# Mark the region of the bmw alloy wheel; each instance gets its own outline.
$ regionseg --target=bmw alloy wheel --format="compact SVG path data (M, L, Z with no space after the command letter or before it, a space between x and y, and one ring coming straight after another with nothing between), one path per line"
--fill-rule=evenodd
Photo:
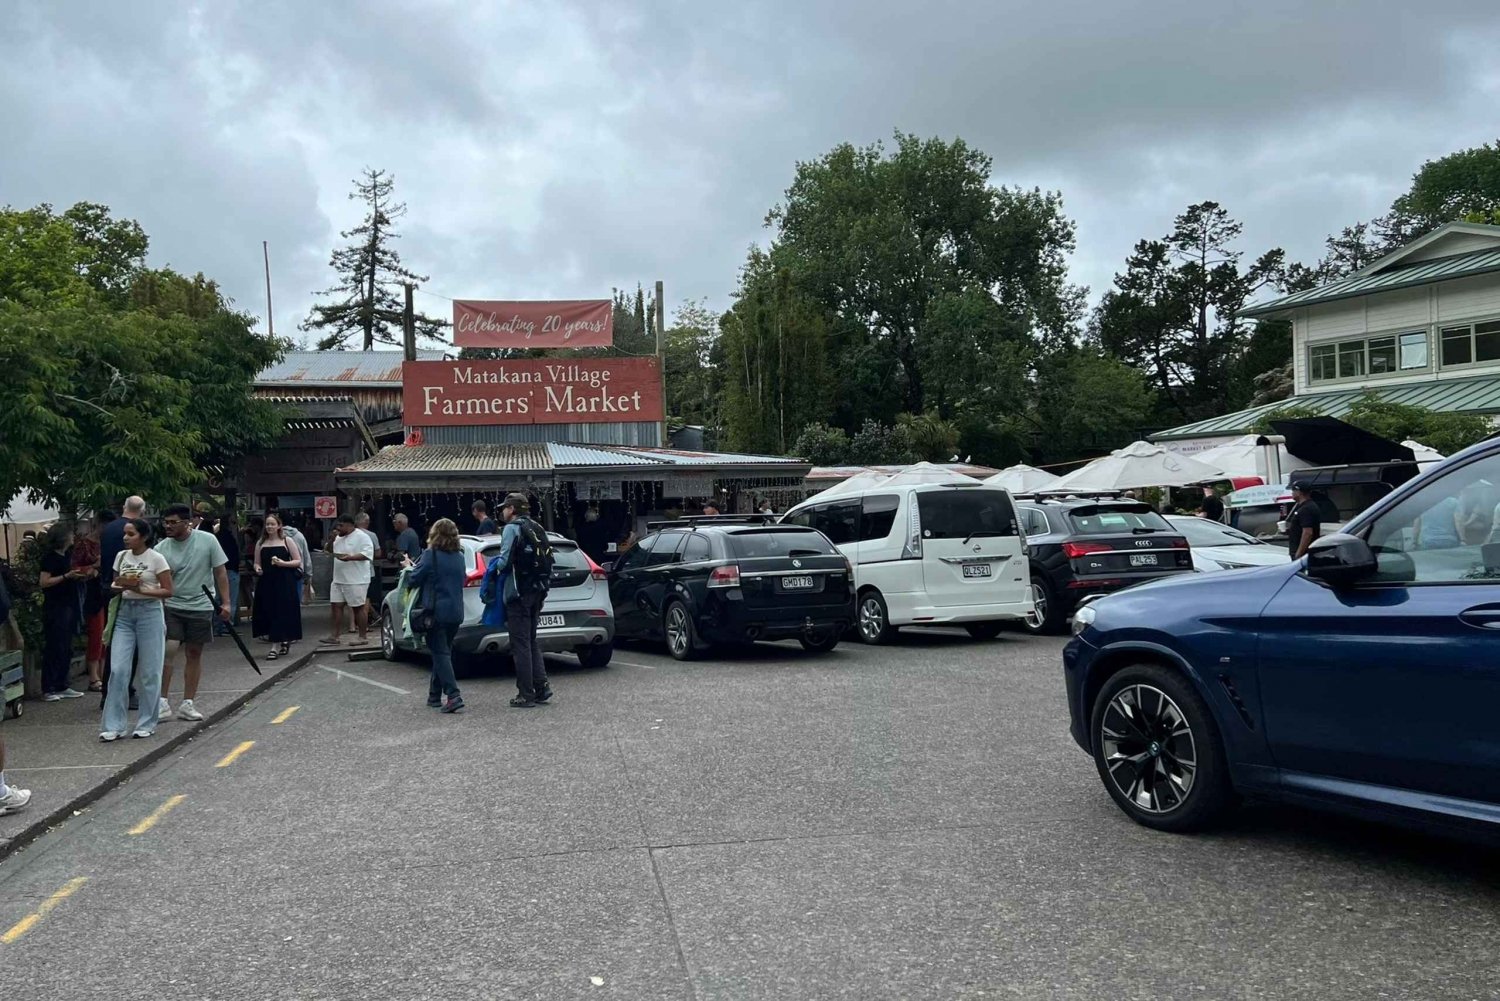
M1179 706L1162 690L1149 684L1135 684L1121 689L1110 700L1098 725L1104 767L1110 780L1121 795L1143 813L1168 814L1182 806L1190 795L1198 769L1197 748L1192 729Z
M884 610L879 599L872 594L866 596L861 603L859 613L859 626L862 637L867 643L877 643L884 630L885 626Z
M1039 630L1043 628L1047 618L1047 594L1045 589L1040 583L1033 581L1030 586L1034 609L1026 615L1026 623L1032 630Z
M691 643L690 628L685 608L680 604L673 604L667 612L665 628L666 636L670 652L676 657L681 658L688 652Z

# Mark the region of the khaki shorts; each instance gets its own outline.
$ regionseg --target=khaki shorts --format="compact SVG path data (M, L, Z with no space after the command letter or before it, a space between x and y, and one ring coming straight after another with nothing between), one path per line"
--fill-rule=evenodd
M348 584L332 583L330 587L330 603L335 604L344 604L354 609L365 605L368 599L368 584Z

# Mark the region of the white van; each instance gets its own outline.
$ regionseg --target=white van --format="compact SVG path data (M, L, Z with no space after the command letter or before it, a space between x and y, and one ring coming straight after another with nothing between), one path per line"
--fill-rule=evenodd
M1032 610L1028 557L1011 498L1005 490L976 483L873 484L823 500L815 496L787 511L782 521L817 528L854 564L860 638L867 643L888 642L896 628L907 625L961 624L976 638L994 638L1005 623L1023 620Z

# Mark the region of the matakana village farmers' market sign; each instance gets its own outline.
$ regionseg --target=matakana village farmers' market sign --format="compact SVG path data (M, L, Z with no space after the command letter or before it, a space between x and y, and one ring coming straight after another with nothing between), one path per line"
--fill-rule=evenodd
M454 344L460 347L504 348L575 348L608 346L612 344L613 303L608 300L533 301L455 300L453 312Z
M649 356L602 359L552 359L408 361L402 364L404 423L411 427L559 423L643 422L664 420L661 377L657 358Z

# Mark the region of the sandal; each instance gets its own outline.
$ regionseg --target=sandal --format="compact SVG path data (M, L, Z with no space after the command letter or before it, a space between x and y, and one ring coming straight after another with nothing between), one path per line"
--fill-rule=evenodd
M89 692L99 693L104 691L104 687L102 681L90 681L88 688Z
M273 649L264 655L267 661L275 661L278 657L278 650Z
M282 656L289 656L290 652L290 644L285 642L281 643L277 652Z

